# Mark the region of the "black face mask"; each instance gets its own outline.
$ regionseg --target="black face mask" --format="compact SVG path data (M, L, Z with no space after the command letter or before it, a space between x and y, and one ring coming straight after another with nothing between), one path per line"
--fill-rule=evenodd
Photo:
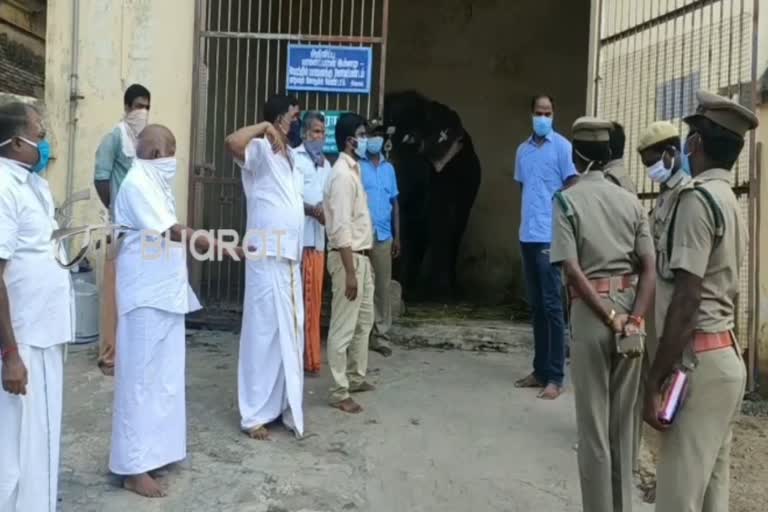
M302 144L301 133L301 124L299 120L293 120L290 127L289 132L287 136L290 144L294 148L299 146Z

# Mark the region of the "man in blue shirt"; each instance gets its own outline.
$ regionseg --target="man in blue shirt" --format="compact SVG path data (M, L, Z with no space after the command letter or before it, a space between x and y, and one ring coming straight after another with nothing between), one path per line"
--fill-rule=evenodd
M560 395L564 376L565 344L564 317L560 268L549 263L549 255L552 236L552 202L554 194L576 175L572 157L572 147L569 141L553 130L554 102L548 95L540 95L533 98L531 105L532 111L533 134L517 148L515 168L515 180L520 183L522 194L522 207L520 233L521 251L529 301L533 315L535 354L532 373L514 384L518 387L544 388L539 394L540 398L554 400Z
M370 256L375 278L375 294L374 298L375 322L370 341L369 348L387 357L392 353L388 335L392 322L390 286L392 271L392 259L400 256L399 194L394 167L382 156L384 137L380 128L372 130L367 147L367 158L360 161L363 185L367 195L374 233L374 243Z

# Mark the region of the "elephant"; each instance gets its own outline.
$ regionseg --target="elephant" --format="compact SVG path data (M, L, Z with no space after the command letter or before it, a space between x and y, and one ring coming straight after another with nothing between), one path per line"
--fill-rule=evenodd
M404 297L408 300L434 300L449 301L461 298L456 281L458 252L481 181L481 165L470 134L466 131L457 112L443 104L429 99L417 91L411 90L386 94L384 104L383 121L388 134L387 149L389 158L395 166L400 192L402 259L396 273L403 286Z

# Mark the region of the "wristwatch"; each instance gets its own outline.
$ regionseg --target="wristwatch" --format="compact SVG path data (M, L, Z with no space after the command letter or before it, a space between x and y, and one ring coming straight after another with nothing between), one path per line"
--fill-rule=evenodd
M616 311L613 309L611 309L605 322L606 326L612 326L612 323L616 316Z

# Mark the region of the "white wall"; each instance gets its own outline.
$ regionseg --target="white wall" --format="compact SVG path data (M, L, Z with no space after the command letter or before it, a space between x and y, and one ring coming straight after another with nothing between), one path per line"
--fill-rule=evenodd
M135 82L148 86L152 94L152 106L150 121L167 125L176 135L179 170L176 182L177 208L180 220L186 219L192 101L192 82L194 27L194 0L81 0L79 47L80 57L79 74L80 94L84 97L77 105L77 132L74 150L74 191L92 186L94 155L101 139L123 116L123 94L126 87ZM66 198L67 148L70 137L69 111L70 103L71 47L74 0L48 0L48 12L45 95L48 125L55 156L48 174L57 204ZM93 191L93 201L78 210L76 220L94 220L101 206Z

